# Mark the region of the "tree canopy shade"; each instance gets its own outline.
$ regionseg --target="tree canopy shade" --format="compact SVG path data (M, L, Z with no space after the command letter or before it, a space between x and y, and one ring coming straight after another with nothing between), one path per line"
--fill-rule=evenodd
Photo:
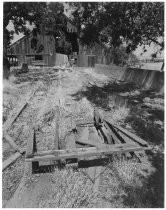
M120 46L122 43L126 43L126 51L129 52L135 50L138 45L144 45L149 44L152 42L160 46L160 50L164 50L164 2L75 2L73 3L69 3L71 8L73 9L73 13L74 21L82 28L82 32L80 38L81 42L85 44L90 44L97 40L106 43L115 48Z
M33 25L34 29L33 32L35 37L36 33L40 33L44 27L46 33L53 35L55 39L56 45L56 49L58 53L70 54L76 43L72 44L73 40L76 41L77 37L75 39L75 34L68 34L66 26L66 18L64 14L64 7L63 3L55 2L4 2L4 15L3 19L4 39L4 52L9 45L13 35L13 33L19 33L28 34L30 31L27 26L28 24ZM13 23L14 29L13 31L8 31L7 27L10 21ZM31 47L35 49L36 47L37 40L34 38L31 43ZM78 51L78 49L73 49L74 51Z
M64 10L63 4L58 2L51 3L41 2L4 2L3 28L4 34L4 46L7 47L10 43L10 41L12 38L13 33L23 33L26 35L29 31L28 26L27 28L27 23L34 26L39 33L41 29L41 26L45 26L49 28L52 27L52 32L56 33L55 36L59 36L59 31L58 29L63 27L64 18L59 14L62 14ZM8 31L7 27L10 21L13 23L14 29L13 31Z

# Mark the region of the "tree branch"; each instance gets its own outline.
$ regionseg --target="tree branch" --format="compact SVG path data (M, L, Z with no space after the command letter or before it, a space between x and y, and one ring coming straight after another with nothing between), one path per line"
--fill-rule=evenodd
M148 39L157 44L161 47L163 48L165 46L163 44L152 38L148 37Z

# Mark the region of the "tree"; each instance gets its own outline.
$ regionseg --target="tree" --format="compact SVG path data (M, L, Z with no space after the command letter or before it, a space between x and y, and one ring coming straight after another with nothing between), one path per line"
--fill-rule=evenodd
M28 27L27 28L28 24L33 26L35 28L34 33L39 33L44 29L42 28L47 28L47 32L53 35L55 38L59 36L63 36L63 35L60 31L63 29L64 25L64 17L62 16L64 9L63 4L61 3L56 2L52 3L40 2L4 2L3 7L4 11L3 22L3 46L4 62L3 62L5 66L4 68L5 70L9 69L9 63L6 56L7 50L7 48L10 44L14 33L19 34L19 33L28 34L30 31ZM15 29L11 31L7 29L7 27L10 22L12 22ZM34 49L37 42L34 37L31 44ZM41 51L41 48L37 50Z
M44 14L44 11L46 7L46 3L42 2L38 3L28 2L4 2L4 8L3 25L4 43L4 47L7 48L10 43L10 42L13 37L13 33L19 34L20 33L28 33L29 31L27 27L27 23L36 25L37 27L38 25L38 23ZM12 22L14 27L14 29L13 31L9 31L7 28L9 22Z
M80 39L83 43L88 44L92 43L97 40L108 44L114 48L119 47L122 43L126 43L126 52L130 52L136 49L138 45L144 45L152 43L152 42L159 46L160 46L160 50L164 50L164 2L101 2L79 2L75 3L70 3L70 5L73 10L73 14L74 20L78 22L81 25L80 28L82 27L82 35Z
M4 44L5 48L9 45L12 38L13 33L24 33L25 35L30 32L29 31L27 24L33 25L37 32L39 33L41 32L43 27L46 27L50 33L55 33L60 30L59 29L63 27L64 19L61 15L63 13L64 9L63 4L61 3L56 2L52 3L40 2L4 2L4 11L3 22L4 40ZM10 21L12 22L14 27L14 31L8 31L7 27ZM53 35L55 35L55 36L59 35L58 33Z

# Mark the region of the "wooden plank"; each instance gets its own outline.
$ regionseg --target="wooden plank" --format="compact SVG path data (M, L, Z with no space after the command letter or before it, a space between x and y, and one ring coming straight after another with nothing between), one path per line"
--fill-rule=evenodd
M94 143L96 142L85 140L87 141L79 140L80 139L76 140L76 142L84 145L88 145L94 147L99 147L103 145L100 143Z
M99 124L103 122L103 118L102 117L96 108L94 110L94 118L95 124L97 128L101 125Z
M14 109L14 111L12 113L5 122L3 126L3 131L6 132L16 120L17 118L22 112L26 107L28 104L29 103L25 102L18 108ZM14 114L15 113L17 114Z
M134 141L141 145L142 146L148 146L148 143L141 138L137 136L129 131L128 131L120 126L114 125L115 124L111 125L119 130Z
M113 122L107 119L108 120L104 120L102 116L96 108L94 112L95 117L101 119L101 121L103 121L109 123L114 127L116 128L122 132L127 136L129 137L134 141L138 143L142 146L148 146L148 143L139 137L129 131L128 131L120 126L117 125ZM106 123L105 124L106 126Z
M125 134L120 131L116 129L117 133L125 140L125 142L130 144L130 143L134 141L130 139L132 138L127 137ZM136 158L136 160L137 158L139 162L141 162L140 157L139 159L140 153L141 152L142 153L146 153L143 151L138 151L140 152L134 151L136 152L130 152L131 156ZM139 144L135 143L136 144L138 145Z
M113 137L111 136L109 132L105 127L106 126L102 126L100 129L101 134L103 135L104 141L105 142L108 144L113 144L114 142Z
M113 131L111 129L108 124L104 121L103 123L106 128L112 137L114 141L113 143L117 144L121 143L125 143L125 141L121 142L120 141Z
M109 132L111 130L112 133L110 133L114 136L112 137L116 137L113 139L117 142L115 143L127 143L132 144L132 142L126 142L124 138L118 134L118 132L113 128L111 124L110 125L110 126L105 122L105 126L106 124L108 128L110 128ZM135 152L129 152L131 153L127 153L124 155L128 158L132 158L131 157L135 156L134 153ZM111 126L111 128L109 127Z
M117 154L134 151L147 150L151 148L147 147L143 147L131 144L105 145L103 144L101 148L91 147L93 148L81 148L69 150L63 150L55 151L51 151L50 154L46 155L43 156L44 153L39 153L41 154L36 155L32 158L27 158L26 156L26 161L43 161L56 160L63 159L78 158L85 157L85 158L93 156L99 156L99 157L107 155L119 153Z
M13 137L9 136L6 132L3 137L4 137L9 144L13 147L13 150L14 148L16 152L17 150L20 154L21 153L21 149L17 146L19 145L16 145L16 144L12 138Z
M102 133L101 129L98 129L97 131L99 136L103 143L105 142L105 139Z
M60 110L59 106L57 106L56 113L56 119L54 116L54 119L53 124L52 122L55 132L55 136L56 138L54 140L54 149L60 149L61 148L61 144L59 135L59 131L60 119Z
M35 138L34 140L35 136L35 130L34 129L30 129L29 132L29 136L27 142L26 157L27 158L32 158L34 155L34 142Z
M26 107L28 105L29 101L33 96L37 90L39 88L36 88L36 89L32 91L29 95L28 100L25 99L21 101L24 103L21 103L20 107L19 105L19 108L14 109L11 114L10 114L8 118L5 122L3 126L3 132L6 132L16 120L22 112ZM17 114L14 114L15 113Z
M15 154L11 156L6 160L3 162L2 171L3 171L13 163L20 157L22 156L20 155L23 155L18 152L15 153Z
M81 127L86 127L89 126L87 127L94 126L94 123L90 122L85 122L87 123L77 123L76 126Z
M139 147L143 149L141 150L146 150L151 149L150 147L146 148L148 147L140 147L139 145L133 144L129 144L125 143L127 144L113 144L115 145L102 144L101 148L94 147L90 147L76 148L72 149L58 150L51 150L34 152L34 156L39 156L52 155L59 156L57 155L62 155L68 153L83 152L90 151L94 152L92 151L99 151L101 149L109 149L107 150L114 148L121 148L122 145L122 148L130 146L137 147L135 148Z

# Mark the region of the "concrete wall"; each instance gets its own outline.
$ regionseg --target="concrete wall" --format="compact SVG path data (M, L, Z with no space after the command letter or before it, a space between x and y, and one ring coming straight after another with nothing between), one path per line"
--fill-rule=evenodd
M154 89L155 91L162 92L164 91L164 72L152 70L138 69L127 68L121 78L122 79L128 82L133 82L138 85L138 86L143 87L147 89Z
M164 93L164 72L152 70L138 69L121 67L114 65L108 65L96 64L95 67L95 71L100 74L104 74L109 77L112 78L116 78L120 80L127 81L125 82L133 83L139 86L140 87L148 89L153 89L158 92L163 93Z

